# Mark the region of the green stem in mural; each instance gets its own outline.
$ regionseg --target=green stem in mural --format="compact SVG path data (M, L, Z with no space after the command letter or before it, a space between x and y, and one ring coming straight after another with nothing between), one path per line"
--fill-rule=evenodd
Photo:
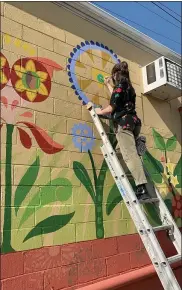
M170 186L172 195L175 197L176 195L174 191L173 186L171 182L171 178L170 177L166 180L168 180L169 186ZM167 164L167 152L165 149L165 161ZM168 176L170 176L170 173L167 166L166 167L166 171Z
M2 252L4 253L16 251L11 247L11 223L12 219L11 214L12 190L12 141L14 125L8 124L7 125L6 145L6 156L5 175L5 199L4 218L3 237L2 248Z
M94 178L95 191L96 195L95 202L95 217L96 233L96 237L99 238L104 238L104 233L103 216L103 188L99 187L98 180L96 172L96 169L92 154L89 149L89 151L88 152L92 167Z

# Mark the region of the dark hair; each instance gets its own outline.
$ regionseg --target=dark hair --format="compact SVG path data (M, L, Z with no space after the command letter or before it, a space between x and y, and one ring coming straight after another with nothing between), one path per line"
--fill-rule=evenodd
M123 61L124 62L121 62L115 65L112 70L111 75L112 73L112 78L114 85L117 85L121 83L125 86L128 87L132 87L131 80L130 82L130 77L129 73L128 66L127 62ZM114 76L116 73L116 79L115 81Z

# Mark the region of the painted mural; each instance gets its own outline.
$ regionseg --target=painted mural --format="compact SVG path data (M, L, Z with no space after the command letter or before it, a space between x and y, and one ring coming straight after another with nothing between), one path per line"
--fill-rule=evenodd
M16 116L20 107L26 108L28 102L42 102L48 98L51 88L51 78L54 70L61 70L62 67L50 60L41 58L36 60L32 58L23 58L16 61L13 65L11 70L7 58L1 53L0 57L1 61L1 127L6 126L6 139L5 176L5 190L4 213L4 220L2 242L2 252L10 252L15 251L11 245L11 234L12 210L14 210L16 217L22 204L35 182L39 172L40 164L40 159L38 155L22 177L15 191L14 199L12 201L12 158L13 152L12 148L13 132L16 125L21 143L27 149L32 148L32 137L24 130L24 126L28 128L32 134L41 150L47 154L55 154L63 149L62 145L53 141L49 135L41 128L31 122L25 121L20 121L16 122ZM56 200L55 197L60 201L69 198L72 192L72 186L70 181L65 178L58 178L46 184L42 189L44 193L41 202L42 207ZM25 237L23 241L24 242L33 237L56 231L67 224L73 216L74 212L70 214L49 216L34 226ZM19 229L27 219L34 213L35 209L33 206L39 197L38 193L35 193L30 202L25 209L19 223ZM32 113L25 110L20 116L28 119L32 117ZM61 186L55 196L57 188L53 187L54 183Z
M90 100L87 95L88 89L92 92L94 86L98 87L98 89L102 89L104 85L104 78L108 75L110 75L113 65L120 61L117 55L110 49L106 46L101 43L92 41L87 41L85 42L81 42L81 44L74 48L72 53L70 54L71 58L67 59L69 63L67 67L68 71L69 81L73 84L72 87L75 91L75 93L84 105L91 101L96 104L99 104L99 98L98 94L93 96ZM79 76L83 76L85 71L88 66L81 62L79 62L83 59L87 61L84 62L92 67L91 78L89 79L79 78ZM96 66L96 62L98 62L98 56L100 57L99 61L99 65L100 69L98 69L98 63ZM110 98L108 93L106 90L107 98Z
M67 74L71 87L82 106L91 101L98 105L108 104L109 95L104 85L104 77L109 75L114 64L120 61L117 55L110 49L101 43L90 41L85 41L76 46L70 54L66 68L50 59L34 56L34 49L22 43L27 52L31 52L29 57L22 57L10 63L7 53L3 52L0 57L1 71L1 129L4 154L1 154L1 169L4 180L4 191L2 195L3 212L2 221L2 252L5 253L51 245L61 244L131 233L135 232L132 222L105 162L100 152L95 154L99 140L94 131L91 123L81 120L72 122L71 131L64 134L64 141L55 141L55 132L39 125L35 112L48 110L52 86L55 81L54 74L67 69ZM174 152L177 143L175 135L166 140L153 128L153 135L155 146L161 153L160 161L147 150L143 159L146 169L150 173L152 180L158 187L168 207L180 226L182 216L181 177L181 158L175 165L168 159L168 151ZM159 224L158 216L155 209L148 205L144 208L153 223ZM112 122L107 123L110 141L115 149L117 141L113 132ZM12 45L12 39L7 35L5 40L7 45ZM52 127L61 126L62 121L58 120ZM26 167L22 158L27 160ZM135 183L130 179L133 188ZM14 45L19 46L15 39ZM73 159L71 154L77 154Z

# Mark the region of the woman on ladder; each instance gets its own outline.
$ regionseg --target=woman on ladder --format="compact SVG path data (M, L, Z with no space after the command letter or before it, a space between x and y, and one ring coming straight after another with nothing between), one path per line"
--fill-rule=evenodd
M112 79L114 86L114 90L110 83L111 78L105 78L105 82L111 94L110 105L104 109L96 108L95 110L98 115L106 115L111 114L115 124L116 124L116 136L120 150L124 160L134 179L137 188L136 191L136 195L139 200L144 200L150 198L147 192L146 186L147 182L141 160L137 152L136 144L136 140L140 134L141 128L141 121L138 117L135 108L136 93L131 83L129 73L128 66L127 62L123 61L115 65L112 70Z

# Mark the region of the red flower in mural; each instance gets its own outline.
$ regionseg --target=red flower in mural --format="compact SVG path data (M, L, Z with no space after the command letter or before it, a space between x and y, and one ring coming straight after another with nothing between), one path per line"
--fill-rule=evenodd
M36 60L27 58L23 58L15 62L11 71L11 79L13 86L17 92L21 97L22 98L30 102L41 102L48 98L50 92L51 86L51 80L47 70L44 65L40 62Z
M2 65L1 74L1 120L8 124L17 125L21 124L29 128L31 132L36 140L39 146L45 153L49 154L53 154L62 150L63 146L53 141L45 131L34 124L29 122L16 122L17 112L20 106L26 107L30 102L41 102L45 100L49 95L51 88L51 79L54 70L60 70L63 68L57 64L53 61L42 58L37 59L29 58L25 58L17 60L13 66L10 74L10 71L8 62L5 56L1 52L1 67ZM18 130L20 139L23 146L28 149L32 147L32 140L29 135L22 127L18 126L17 128ZM31 118L33 113L26 111L19 116L26 118ZM2 129L3 124L1 124Z
M178 194L177 195L173 197L172 201L172 205L173 213L174 217L178 218L182 218L182 196Z
M0 65L1 69L0 76L0 89L3 89L6 85L7 84L10 77L10 71L9 64L5 56L1 53L0 54Z
M64 148L63 146L57 143L50 138L48 134L39 127L32 123L26 122L18 122L19 125L21 123L27 126L31 131L37 142L39 146L42 150L43 151L48 154L54 154L60 151ZM21 128L18 127L18 129L20 137L21 142L24 147L28 149L30 148L32 144L30 136Z
M1 95L0 99L1 103L1 114L0 118L2 122L0 125L0 129L4 126L6 126L6 131L5 178L5 203L2 247L1 248L4 253L15 251L14 250L11 245L11 228L12 212L11 208L12 196L12 164L13 148L12 144L14 130L16 126L19 134L20 140L23 146L28 149L32 147L32 138L31 133L36 140L38 145L42 150L44 152L48 154L54 154L62 150L63 146L53 141L47 133L35 124L22 120L23 121L16 120L18 111L30 105L30 103L41 102L48 98L51 88L51 78L53 74L53 71L62 69L62 67L50 60L42 58L25 58L17 60L12 67L11 73L7 59L1 53L1 87L0 85ZM29 111L25 111L24 113L20 113L20 116L26 118L30 118L34 115ZM30 130L30 134L25 131L25 127Z

